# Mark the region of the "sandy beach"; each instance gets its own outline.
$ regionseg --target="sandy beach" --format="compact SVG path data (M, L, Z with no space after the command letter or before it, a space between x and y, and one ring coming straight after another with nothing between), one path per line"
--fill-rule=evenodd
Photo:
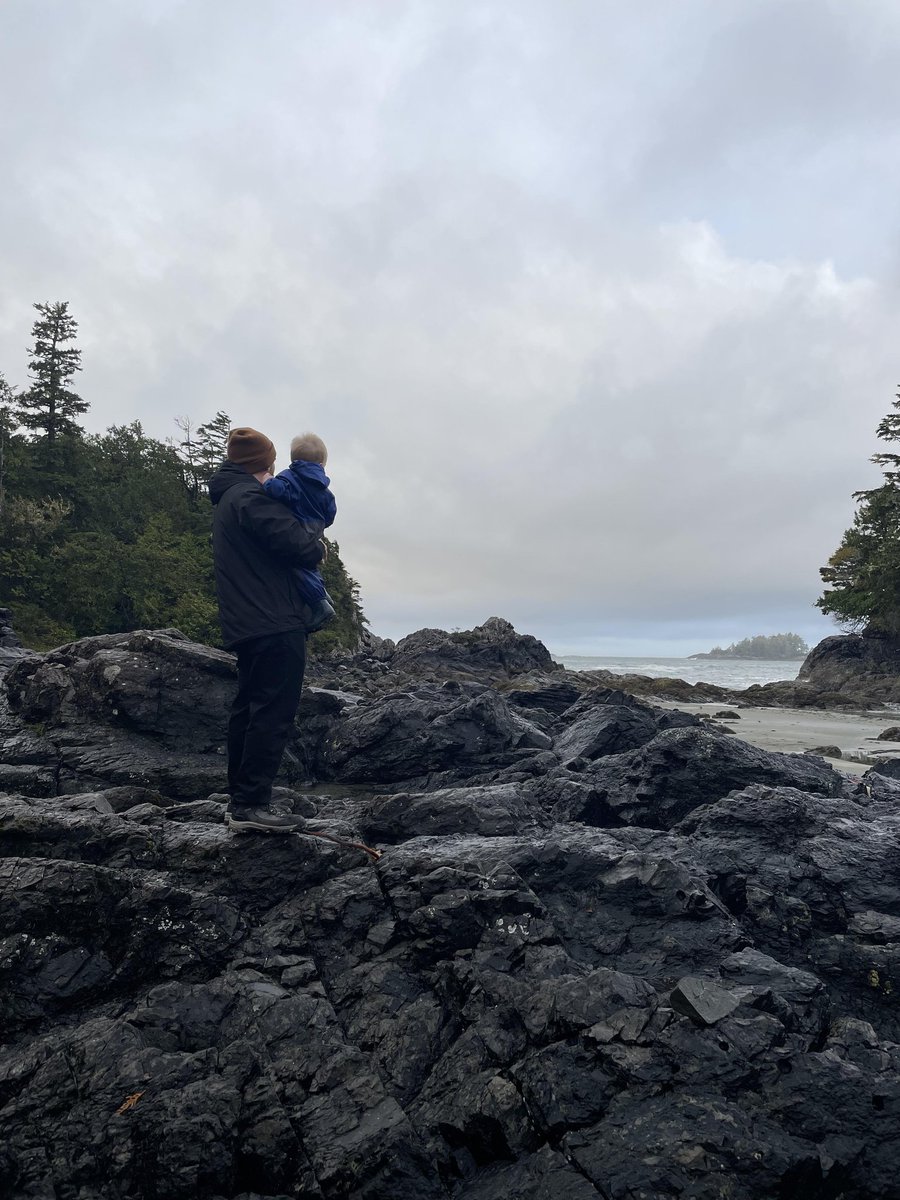
M838 747L841 751L841 758L824 755L836 768L848 773L861 774L880 759L900 757L900 741L878 741L879 733L888 728L900 725L900 713L846 713L774 708L734 707L717 703L694 704L665 702L661 705L706 716L725 711L739 714L739 720L722 720L715 723L721 727L728 728L748 742L766 750L790 753L801 753L823 747Z

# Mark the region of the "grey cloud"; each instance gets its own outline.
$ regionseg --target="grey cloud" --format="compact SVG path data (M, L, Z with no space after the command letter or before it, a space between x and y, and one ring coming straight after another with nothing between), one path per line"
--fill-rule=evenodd
M35 4L14 0L1 13L0 71L19 108L0 141L15 187L0 192L0 215L7 249L0 301L0 370L22 383L32 299L68 298L80 321L86 369L80 383L96 427L139 417L158 436L173 434L176 413L203 419L219 408L267 430L281 449L299 426L317 428L328 439L340 513L336 534L377 629L394 634L421 624L464 625L498 612L558 643L606 636L705 642L790 627L811 635L829 628L812 610L821 566L852 515L851 491L873 482L873 428L893 397L899 292L888 247L896 240L896 168L890 125L900 24L890 5L864 0L849 13L838 4L603 3L259 5L233 3Z

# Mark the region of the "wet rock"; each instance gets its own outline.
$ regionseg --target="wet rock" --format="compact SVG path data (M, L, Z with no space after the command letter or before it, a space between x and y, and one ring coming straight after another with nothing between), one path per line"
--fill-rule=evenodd
M853 634L829 637L817 644L806 658L800 669L799 680L816 691L843 694L861 702L869 700L896 703L900 700L900 640L866 631L863 635Z
M349 782L388 782L408 780L453 767L464 777L479 768L506 766L518 750L550 748L551 738L508 706L498 693L479 686L448 683L441 687L421 687L414 692L396 694L362 704L347 713L334 729L323 751L323 766L327 777Z
M457 1192L458 1200L507 1200L511 1197L521 1200L546 1200L551 1197L555 1200L596 1200L598 1193L592 1184L560 1153L546 1146L536 1153L524 1156L518 1162L484 1171L477 1179Z
M236 676L233 656L189 641L177 631L146 631L82 640L56 650L42 660L28 660L12 670L6 686L16 711L27 721L95 718L111 726L158 738L167 749L187 749L202 753L222 743L222 717L233 697Z
M382 842L396 842L420 836L469 833L487 836L504 836L548 826L550 822L546 812L525 787L516 783L444 789L420 794L399 793L370 802L362 816L363 830L366 837Z
M900 780L900 758L880 758L876 765L866 772L864 777L867 781L872 779L874 775L887 779L894 780Z
M539 709L559 716L578 700L582 693L581 689L573 682L568 680L564 682L539 682L527 688L513 688L504 693L508 704L525 709Z
M590 760L636 748L646 743L658 732L652 713L647 709L620 706L612 707L597 707L574 720L554 742L554 749L564 764L580 757Z
M731 1015L740 1004L740 1000L722 987L709 980L693 977L684 977L677 985L670 995L671 1006L678 1012L689 1017L695 1023L702 1026L711 1026Z
M519 635L509 622L493 616L483 624L469 631L446 632L442 630L426 629L409 635L398 642L390 661L391 670L396 673L433 678L488 676L492 679L509 678L532 671L549 672L559 669L542 643L531 635Z
M591 765L582 775L585 787L580 799L562 798L555 814L561 819L576 819L599 825L629 824L664 829L670 827L693 809L750 784L760 782L799 788L827 797L841 794L842 777L825 764L803 756L768 753L740 740L707 729L689 728L664 731L638 750L605 758Z
M478 678L382 685L395 648L370 646L371 676L306 694L292 751L297 774L322 780L312 789L277 788L274 804L304 816L306 829L379 844L381 859L307 836L232 836L226 828L215 707L225 702L229 664L165 630L144 641L98 637L12 668L12 707L0 706L1 766L23 775L29 794L0 795L0 1195L98 1200L282 1200L466 1200L682 1196L755 1200L764 1196L894 1200L900 1162L900 782L875 772L851 781L810 757L768 754L613 690L527 674L502 693ZM192 732L187 702L158 713L187 671L199 716Z
M620 1098L600 1125L565 1137L564 1150L602 1194L620 1200L642 1200L649 1196L688 1195L699 1200L715 1200L722 1195L722 1181L729 1179L729 1195L736 1200L754 1200L764 1196L821 1194L823 1176L815 1143L784 1133L777 1122L721 1097L674 1097Z

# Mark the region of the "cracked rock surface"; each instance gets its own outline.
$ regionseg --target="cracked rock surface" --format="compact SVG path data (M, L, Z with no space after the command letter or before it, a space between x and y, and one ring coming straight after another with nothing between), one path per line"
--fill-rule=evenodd
M900 783L874 775L852 781L812 758L770 754L610 690L499 691L483 681L434 679L387 695L314 690L301 707L292 770L312 784L277 795L317 829L379 845L381 861L311 837L230 836L222 823L220 734L232 680L230 658L159 631L84 642L17 662L6 675L0 721L0 1197L64 1200L324 1200L341 1197L375 1200L654 1200L658 1197L889 1200L900 1194Z

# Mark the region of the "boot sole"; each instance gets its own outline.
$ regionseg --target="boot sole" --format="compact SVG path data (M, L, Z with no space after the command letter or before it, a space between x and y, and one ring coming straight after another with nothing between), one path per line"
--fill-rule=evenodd
M291 828L284 827L278 828L251 821L237 821L229 818L225 821L228 829L236 833L255 832L280 835L289 835L299 832L299 827Z

